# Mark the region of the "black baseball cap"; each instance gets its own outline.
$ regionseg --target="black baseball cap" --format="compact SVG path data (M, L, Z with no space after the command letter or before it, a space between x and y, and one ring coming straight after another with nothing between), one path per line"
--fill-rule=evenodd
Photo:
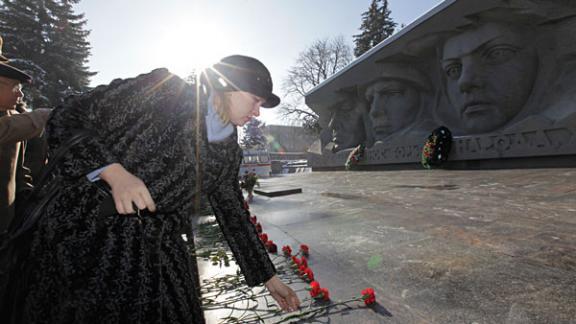
M232 55L224 58L205 71L206 76L211 87L220 91L243 91L248 92L264 99L263 108L272 108L277 106L280 102L280 98L272 92L273 86L270 73L263 63L256 59L251 57L240 55Z

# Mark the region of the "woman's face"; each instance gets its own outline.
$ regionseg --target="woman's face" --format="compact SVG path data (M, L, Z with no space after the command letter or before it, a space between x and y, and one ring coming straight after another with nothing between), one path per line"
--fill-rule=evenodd
M229 114L230 122L236 126L242 126L248 122L254 117L258 117L260 114L260 107L265 101L264 99L247 92L241 91L226 92L230 103L230 107Z

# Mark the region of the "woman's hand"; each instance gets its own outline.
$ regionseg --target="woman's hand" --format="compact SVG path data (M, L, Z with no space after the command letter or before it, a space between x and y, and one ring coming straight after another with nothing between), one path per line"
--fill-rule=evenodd
M276 301L282 309L282 310L291 312L297 310L300 305L300 301L298 297L294 291L280 280L280 279L275 275L265 283L265 285L271 295Z
M119 214L132 214L136 212L133 207L134 203L139 210L147 209L152 212L153 212L157 209L148 189L143 181L129 172L120 164L116 163L110 165L100 174L100 178L108 183L111 188L116 209Z

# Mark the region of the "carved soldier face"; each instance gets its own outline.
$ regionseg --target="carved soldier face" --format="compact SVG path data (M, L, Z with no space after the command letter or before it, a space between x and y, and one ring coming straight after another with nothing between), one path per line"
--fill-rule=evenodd
M333 141L335 144L335 149L336 151L357 146L365 140L365 130L362 116L363 112L360 105L353 100L348 100L338 107L328 125L332 129Z
M498 23L488 23L471 30L466 31L447 40L443 48L442 66L446 77L446 91L451 104L455 107L463 128L470 132L487 132L502 126L520 112L531 93L537 70L537 59L535 50L522 35L522 31L509 25Z
M406 127L414 121L418 113L420 102L420 96L416 89L407 82L396 80L383 80L377 82L367 89L366 95L370 103L370 116L374 133L375 140L381 140L389 135Z

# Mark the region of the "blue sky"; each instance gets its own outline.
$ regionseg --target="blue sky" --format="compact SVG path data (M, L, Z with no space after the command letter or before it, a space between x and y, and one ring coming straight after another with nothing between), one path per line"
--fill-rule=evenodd
M292 65L300 52L317 39L342 35L352 44L352 35L357 34L361 21L361 14L367 9L372 0L166 0L160 1L138 0L83 0L76 8L78 12L84 12L88 23L87 27L91 32L89 38L92 48L92 55L89 62L90 69L99 73L92 80L92 86L109 82L115 78L131 77L158 67L166 67L180 76L185 76L195 67L203 67L227 55L240 54L254 56L266 64L271 71L277 93L288 68ZM441 0L388 0L393 19L398 23L408 24L438 4ZM263 111L262 118L266 123L283 123L276 116L273 110Z

